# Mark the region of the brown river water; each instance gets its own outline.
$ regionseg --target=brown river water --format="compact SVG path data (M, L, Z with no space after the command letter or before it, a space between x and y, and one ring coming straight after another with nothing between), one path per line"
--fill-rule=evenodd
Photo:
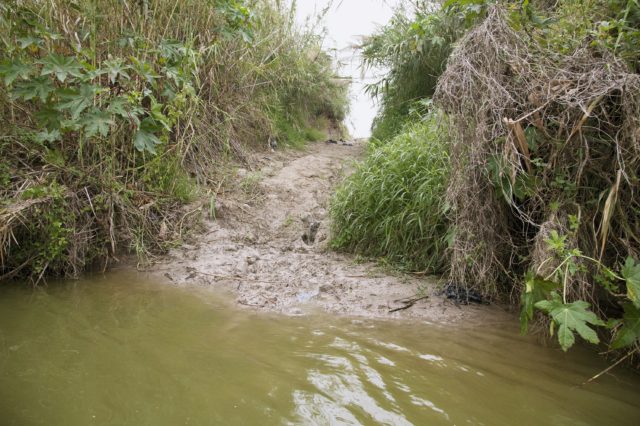
M544 347L535 338L519 336L516 322L456 326L438 325L422 321L388 321L330 316L322 313L293 317L240 310L215 292L166 286L132 272L116 272L98 277L54 283L36 290L25 286L0 287L0 425L207 425L211 424L256 425L318 424L464 425L640 425L640 375L620 368L587 386L578 385L608 365L592 351L579 347L565 355L554 347Z

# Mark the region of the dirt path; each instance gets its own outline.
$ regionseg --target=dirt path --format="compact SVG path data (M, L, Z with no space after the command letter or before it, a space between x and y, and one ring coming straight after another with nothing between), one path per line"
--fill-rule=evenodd
M339 314L376 317L417 317L434 322L448 322L469 318L504 315L499 308L476 305L461 307L434 294L435 280L389 273L371 263L357 263L354 256L333 252L327 249L328 219L327 205L332 189L351 168L353 161L362 156L364 147L357 143L352 146L316 143L302 153L275 153L262 157L260 172L237 171L238 192L217 202L216 220L208 222L205 231L195 245L186 245L175 251L153 268L153 272L174 284L206 286L225 290L231 293L238 304L255 309L274 311L292 315L301 314L318 309ZM406 306L406 300L427 295L407 309L394 310ZM313 231L317 227L315 239L308 237Z

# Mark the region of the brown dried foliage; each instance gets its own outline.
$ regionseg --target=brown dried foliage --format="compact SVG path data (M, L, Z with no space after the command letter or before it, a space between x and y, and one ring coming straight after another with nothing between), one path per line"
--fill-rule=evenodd
M570 244L612 268L629 255L637 257L640 251L640 207L636 193L640 152L640 77L610 53L585 46L569 54L561 54L546 48L532 31L514 31L503 8L494 7L481 25L471 31L459 42L438 85L434 99L451 117L453 176L447 192L456 233L452 249L451 279L494 296L506 292L517 295L519 288L513 286L527 269L535 270L553 255L545 242L551 230L566 232L569 214L580 218L580 227ZM501 161L500 177L515 186L522 177L532 182L525 196L503 197L488 169L494 159ZM600 298L589 274L577 274L571 286L571 297L594 301ZM535 135L535 145L529 140L527 135Z

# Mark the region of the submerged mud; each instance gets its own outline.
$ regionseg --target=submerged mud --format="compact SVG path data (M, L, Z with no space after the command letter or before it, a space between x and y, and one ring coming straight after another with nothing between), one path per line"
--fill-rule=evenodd
M328 203L332 190L353 167L353 162L363 155L364 143L349 145L317 143L312 145L303 153L273 153L259 160L260 166L253 172L242 169L235 174L238 190L217 199L215 219L206 222L206 228L194 244L189 244L175 250L151 268L153 274L175 285L207 286L230 292L238 304L249 308L295 315L317 310L341 314L372 317L417 317L436 322L447 322L469 319L488 321L505 317L500 307L474 305L460 306L437 295L436 278L400 274L381 268L370 262L359 262L357 257L328 250Z

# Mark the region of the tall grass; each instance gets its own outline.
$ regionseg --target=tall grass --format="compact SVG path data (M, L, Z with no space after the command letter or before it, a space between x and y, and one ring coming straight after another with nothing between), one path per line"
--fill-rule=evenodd
M315 123L344 118L346 101L345 85L338 84L330 57L321 50L319 35L296 27L292 11L277 1L209 0L163 0L145 1L121 0L65 1L11 0L0 5L0 168L0 278L27 276L37 279L47 274L76 275L91 264L105 267L122 252L134 251L141 259L170 247L197 218L201 209L185 205L198 198L201 188L216 184L216 166L243 156L248 147L265 147L268 135L280 136L281 145L288 142L284 127L306 135Z
M438 2L416 1L418 2L401 2L390 22L365 39L362 49L364 66L381 68L387 70L386 74L378 81L368 86L366 90L380 101L380 109L373 123L372 137L381 141L387 141L402 130L404 123L410 120L411 111L424 111L422 102L433 95L438 78L443 72L454 43L476 19L474 14L459 11L455 5L444 9Z
M439 123L441 119L440 115L433 113L420 122L406 126L401 133L390 141L372 150L351 176L338 189L331 203L332 231L332 246L337 249L343 249L378 258L405 270L435 273L444 271L447 264L446 251L447 245L448 223L446 216L445 192L449 170L449 165L446 132Z

